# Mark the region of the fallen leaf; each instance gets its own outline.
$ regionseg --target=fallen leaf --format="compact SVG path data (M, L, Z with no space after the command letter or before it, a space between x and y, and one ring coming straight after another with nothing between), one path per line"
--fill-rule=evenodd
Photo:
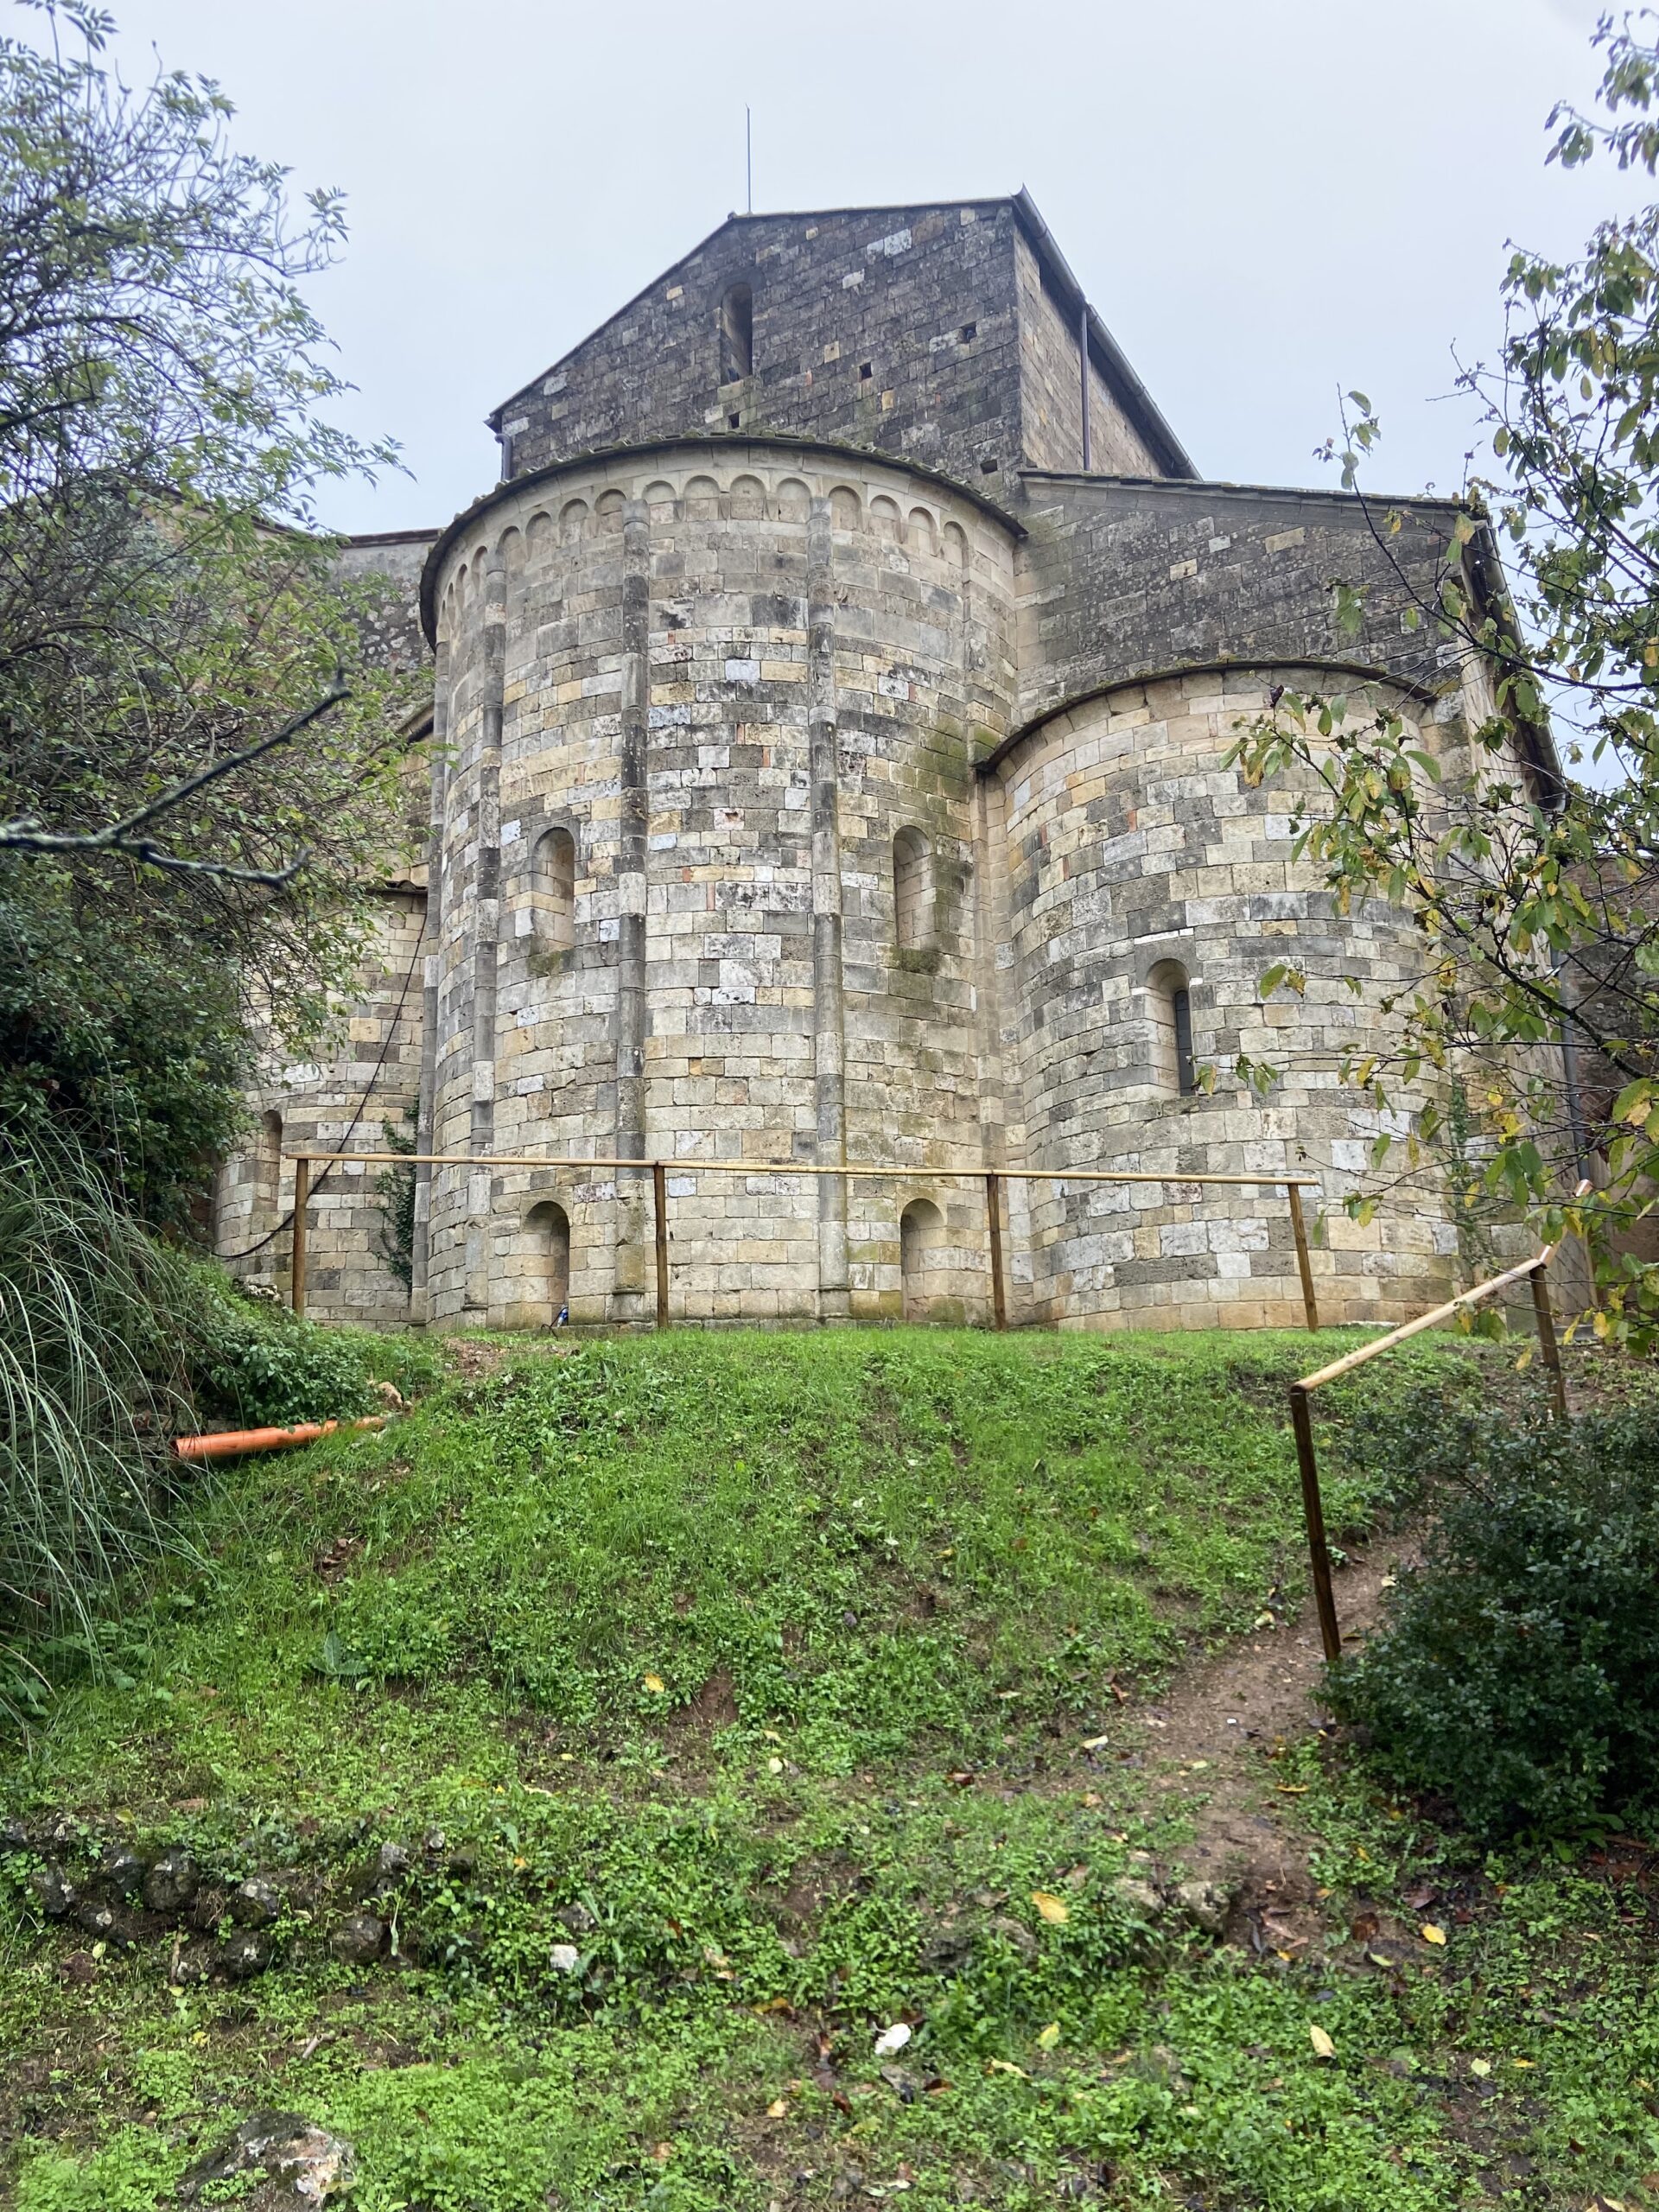
M1432 1945L1444 1947L1447 1940L1445 1929L1435 1923L1424 1923L1419 1931L1423 1941Z
M1051 1924L1064 1924L1070 1920L1070 1910L1064 1900L1051 1892L1038 1890L1031 1894L1031 1901L1037 1908L1041 1917Z
M780 2119L785 2116L787 2112L787 2105L785 2098L779 2097L767 2108L767 2116L773 2119Z
M1060 2037L1060 2029L1058 2022L1052 2022L1042 2030L1037 2038L1039 2047L1045 2050L1051 2050L1058 2044Z
M1321 2059L1333 2059L1335 2055L1335 2046L1332 2037L1325 2031L1316 2024L1310 2024L1308 2032L1310 2043L1316 2056Z
M1103 1801L1099 1792L1089 1791L1082 1794L1080 1803L1086 1808L1098 1807Z
M643 1678L643 1685L647 1691L652 1694L663 1694L665 1689L665 1684L663 1679L654 1673L646 1673Z
M1091 1753L1106 1746L1109 1741L1109 1736L1103 1733L1083 1741L1080 1747L1084 1751Z
M1023 2069L1010 2062L995 2058L987 2062L987 2073L1004 2073L1027 2081L1031 2077Z
M898 2022L888 2026L875 2038L874 2051L878 2056L891 2056L904 2049L912 2039L912 2031L908 2023Z
M1274 1629L1277 1625L1275 1616L1269 1611L1264 1610L1256 1616L1252 1624L1253 1630Z
M1469 2072L1478 2078L1484 2079L1490 2075L1492 2071L1491 2063L1483 2059L1476 2058L1470 2061Z
M780 1775L784 1770L784 1762L779 1758L774 1756L768 1758L766 1764L768 1773L773 1776Z

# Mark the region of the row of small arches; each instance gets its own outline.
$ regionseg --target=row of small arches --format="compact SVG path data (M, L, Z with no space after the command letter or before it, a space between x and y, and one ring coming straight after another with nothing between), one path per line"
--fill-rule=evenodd
M800 479L785 479L769 491L758 477L740 474L724 491L712 475L690 477L678 490L664 479L646 485L642 498L653 521L730 519L806 522L813 494ZM931 509L916 504L906 513L897 499L885 493L873 494L867 505L855 488L840 484L830 491L832 528L849 534L867 527L874 537L930 558L943 557L965 570L971 552L966 533L955 520L940 521ZM510 525L493 549L509 573L561 546L569 547L622 528L626 501L620 490L605 490L592 502L577 495L556 511L537 510L524 528ZM464 604L477 588L491 558L491 548L480 543L458 569L445 596L446 609Z
M906 1320L920 1321L928 1319L944 1239L944 1222L938 1208L929 1199L911 1200L900 1215L899 1235L902 1310ZM571 1224L567 1211L556 1200L543 1199L531 1206L524 1221L541 1281L539 1287L550 1323L556 1326L568 1317L571 1266Z

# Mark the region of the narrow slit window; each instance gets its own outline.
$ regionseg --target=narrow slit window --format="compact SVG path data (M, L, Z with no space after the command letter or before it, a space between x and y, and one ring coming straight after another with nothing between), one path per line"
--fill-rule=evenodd
M930 852L923 833L912 826L900 829L893 841L893 858L896 944L901 951L921 951L931 943L933 932L933 896Z
M1178 1091L1183 1096L1192 1095L1195 1086L1189 988L1184 984L1174 988L1170 995L1173 1026Z
M721 360L721 382L725 385L746 379L753 374L753 294L749 285L741 283L729 288L722 299L720 317Z
M1175 962L1164 962L1154 968L1147 981L1147 1008L1150 1019L1153 1080L1163 1095L1186 1097L1195 1095L1197 1087L1192 1021L1190 980L1185 969Z

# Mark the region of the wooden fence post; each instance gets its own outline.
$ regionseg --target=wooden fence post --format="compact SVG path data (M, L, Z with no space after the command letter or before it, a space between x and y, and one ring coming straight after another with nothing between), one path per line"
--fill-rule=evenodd
M1317 1301L1311 1266L1311 1259L1298 1185L1294 1182L1285 1185L1302 1289L1306 1325L1310 1332L1318 1332L1319 1322Z
M306 1302L307 1214L309 1195L309 1159L301 1155L295 1160L295 1190L292 1224L291 1254L291 1307L296 1316L303 1315Z
M652 1167L654 1207L656 1281L656 1327L660 1331L667 1328L669 1316L669 1264L666 1185L664 1166L659 1161L652 1161Z
M1541 1360L1549 1375L1552 1400L1557 1417L1565 1418L1567 1412L1565 1382L1548 1287L1545 1265L1541 1263L1534 1268L1531 1279L1531 1289Z
M1001 1227L1001 1177L997 1171L988 1171L985 1177L992 1284L993 1316L995 1327L1000 1331L1007 1329L1007 1319Z
M1300 1383L1293 1383L1289 1393L1293 1425L1300 1466L1312 1573L1324 1653L1327 1663L1336 1665L1341 1656L1341 1641L1335 1608L1331 1564L1323 1518L1321 1495L1313 1436L1309 1394Z

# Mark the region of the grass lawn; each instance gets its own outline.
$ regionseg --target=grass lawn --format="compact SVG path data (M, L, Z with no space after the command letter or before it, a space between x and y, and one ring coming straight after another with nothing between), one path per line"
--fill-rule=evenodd
M749 2212L858 2203L1341 2208L1651 2203L1659 2187L1659 1948L1641 1844L1473 1860L1310 1725L1249 1749L1268 1817L1309 1872L1309 1932L1278 1939L1257 1898L1185 1912L1168 1899L1205 1815L1205 1763L1161 1760L1149 1700L1219 1651L1293 1644L1304 1580L1299 1495L1281 1385L1310 1363L1306 1337L1067 1338L851 1330L479 1350L386 1433L248 1462L201 1487L184 1558L105 1637L99 1668L67 1676L47 1723L8 1756L3 1808L28 1835L0 1858L0 2165L19 2212L150 2212L192 2161L259 2106L298 2110L356 2146L358 2212L542 2212L549 2207ZM1332 1532L1350 1543L1401 1509L1396 1484L1347 1441L1368 1417L1420 1419L1424 1388L1478 1389L1488 1370L1472 1348L1421 1344L1325 1402ZM95 1871L113 1847L189 1852L201 1887L183 1910L143 1910ZM274 1918L252 1943L221 1911L245 1877L267 1879ZM41 1919L46 1861L78 1885L79 1910Z

